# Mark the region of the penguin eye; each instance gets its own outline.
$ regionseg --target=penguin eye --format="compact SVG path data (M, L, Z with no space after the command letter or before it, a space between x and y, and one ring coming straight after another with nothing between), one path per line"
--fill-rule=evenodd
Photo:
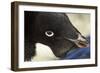
M50 31L46 31L45 34L46 36L51 37L54 35L54 32Z

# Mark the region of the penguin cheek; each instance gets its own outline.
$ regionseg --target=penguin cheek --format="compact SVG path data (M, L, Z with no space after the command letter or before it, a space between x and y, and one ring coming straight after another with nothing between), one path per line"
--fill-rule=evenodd
M62 58L65 57L67 49L66 51L66 48L57 48L59 49L53 52L54 53L56 57Z
M72 47L74 44L68 41L64 40L60 40L56 42L54 42L56 43L52 45L51 48L53 52L55 55L56 56L60 58L61 58L65 57L66 53L70 50L72 49Z

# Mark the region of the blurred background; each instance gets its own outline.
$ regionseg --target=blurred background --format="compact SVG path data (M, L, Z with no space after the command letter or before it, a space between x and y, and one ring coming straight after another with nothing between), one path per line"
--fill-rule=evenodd
M78 14L74 13L68 13L70 14L67 13L68 16L73 25L81 32L83 36L88 37L90 34L90 14L82 13L76 13Z

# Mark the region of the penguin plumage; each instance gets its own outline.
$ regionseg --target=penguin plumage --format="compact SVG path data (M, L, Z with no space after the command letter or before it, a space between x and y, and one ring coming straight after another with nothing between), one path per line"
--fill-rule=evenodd
M82 36L82 34L73 26L68 17L65 13L48 12L39 12L25 11L25 33L24 31L25 35L25 49L24 56L25 54L24 59L26 61L31 61L33 57L33 60L36 55L36 43L41 43L47 46L49 46L52 52L55 56L59 58L59 59L64 57L66 53L67 52L74 48L82 47L86 47L88 43L84 36Z

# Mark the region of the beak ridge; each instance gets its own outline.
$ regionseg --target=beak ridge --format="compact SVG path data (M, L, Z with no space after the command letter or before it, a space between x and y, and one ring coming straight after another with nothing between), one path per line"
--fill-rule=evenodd
M78 38L76 39L70 39L66 38L69 40L75 43L79 48L88 47L89 47L89 44L85 37L81 36L83 35L78 34Z

